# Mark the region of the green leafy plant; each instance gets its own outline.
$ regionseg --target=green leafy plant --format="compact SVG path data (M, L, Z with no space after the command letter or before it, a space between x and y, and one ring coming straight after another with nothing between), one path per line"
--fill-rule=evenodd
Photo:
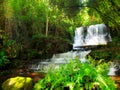
M119 53L116 57L117 60L120 60L120 56Z
M5 52L1 51L0 54L0 68L1 68L8 64L9 63L9 59L8 61L6 54L5 56Z
M45 78L41 80L39 80L39 82L35 84L34 89L32 90L67 90L65 89L70 90L116 90L115 87L114 81L112 81L112 79L107 75L108 71L107 69L108 65L108 64L104 62L104 63L100 61L99 64L94 65L92 62L92 64L90 63L83 63L85 64L81 63L78 59L74 59L76 60L71 60L70 63L60 66L59 68L54 70L52 69L49 70ZM93 60L92 58L89 59Z
M118 45L120 45L119 42L120 41L119 37L115 36L113 39L113 44L120 46Z
M39 58L45 59L46 58L51 58L53 54L58 53L60 53L68 51L71 47L70 48L71 45L69 39L65 39L64 37L64 39L60 37L56 37L55 35L55 37L49 36L45 37L47 36L40 34L36 34L32 36L31 42L30 47L31 45L31 50L30 48L31 51L36 50L36 54L37 56L38 54ZM32 55L30 55L28 56L32 56ZM53 49L54 47L54 51ZM34 54L33 57L34 56L35 56Z
M4 48L6 52L8 57L10 58L14 58L18 57L20 51L22 51L23 47L23 45L19 42L16 41L18 40L13 40L8 38L8 36L6 36L6 38L4 42Z

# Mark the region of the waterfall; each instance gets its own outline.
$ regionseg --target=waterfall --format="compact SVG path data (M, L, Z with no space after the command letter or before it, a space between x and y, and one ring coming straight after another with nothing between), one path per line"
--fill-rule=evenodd
M84 28L82 27L78 27L80 28L76 28L75 33L74 41L73 48L74 50L75 48L74 47L78 46L82 46L85 45L84 38Z
M111 37L108 31L106 26L104 25L106 24L99 24L95 25L92 25L88 27L87 31L87 35L85 39L86 45L106 45L107 43L108 42L112 41Z
M83 27L76 28L75 33L74 41L73 45L73 49L79 49L81 47L88 46L101 45L105 45L109 42L112 41L110 34L108 31L106 26L104 25L106 24L95 24L97 25L92 25L87 27L87 30L83 29L85 28Z
M100 45L105 45L109 42L112 41L110 34L108 31L106 26L104 25L106 24L98 24L94 25L91 25L87 27L87 29L84 27L82 27L76 28L75 33L73 47L74 50L77 50L76 56L78 54L81 61L82 62L86 62L87 60L86 61L85 56L91 52L91 48L88 48L86 51L86 47L90 47ZM81 50L82 48L82 52Z
M109 31L108 31L106 26L104 25L106 24L95 24L97 25L92 25L87 27L87 28L84 27L80 27L76 28L75 33L74 39L73 48L74 51L70 51L65 53L55 54L54 54L52 58L47 61L43 61L36 64L32 65L31 69L36 70L38 70L43 71L41 70L47 71L50 67L51 66L55 68L58 68L60 64L65 64L69 62L71 58L72 59L74 60L77 56L79 58L82 63L88 62L85 57L87 57L85 56L91 52L91 48L89 47L100 45L105 45L109 42L112 41Z

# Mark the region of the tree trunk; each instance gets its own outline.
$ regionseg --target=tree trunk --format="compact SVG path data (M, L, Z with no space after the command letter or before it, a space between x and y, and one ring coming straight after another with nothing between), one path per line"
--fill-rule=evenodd
M46 17L46 38L48 35L48 24L49 20L48 19L48 14Z

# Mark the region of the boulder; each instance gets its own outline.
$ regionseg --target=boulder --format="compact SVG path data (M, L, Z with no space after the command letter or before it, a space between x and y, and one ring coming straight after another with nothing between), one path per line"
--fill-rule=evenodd
M32 90L33 81L32 80L30 77L22 77L18 76L16 77L7 79L4 83L3 81L2 88L2 90Z

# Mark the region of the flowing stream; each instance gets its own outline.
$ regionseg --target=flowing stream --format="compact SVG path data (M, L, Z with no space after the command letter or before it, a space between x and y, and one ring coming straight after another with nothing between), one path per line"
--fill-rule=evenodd
M106 24L95 24L97 25L93 25L86 27L80 27L76 28L75 33L73 46L73 50L65 53L58 54L54 54L52 58L48 60L36 63L36 64L31 65L31 67L30 68L35 71L44 71L44 72L48 70L51 66L55 68L58 68L60 64L65 64L69 62L71 58L72 59L74 60L77 56L79 58L82 63L87 62L88 62L86 58L85 59L86 55L88 55L91 51L91 47L93 47L99 45L105 45L109 42L112 41L109 31L108 31L106 26L104 25Z

